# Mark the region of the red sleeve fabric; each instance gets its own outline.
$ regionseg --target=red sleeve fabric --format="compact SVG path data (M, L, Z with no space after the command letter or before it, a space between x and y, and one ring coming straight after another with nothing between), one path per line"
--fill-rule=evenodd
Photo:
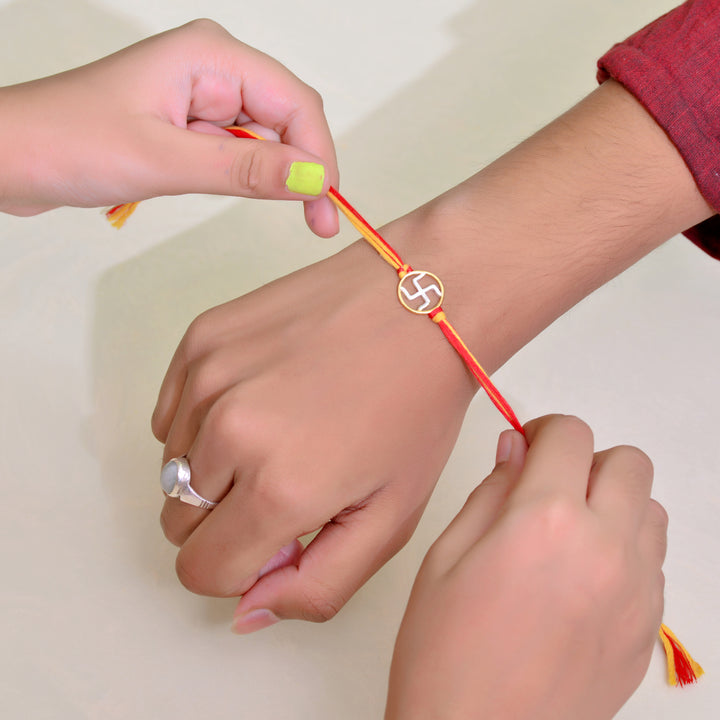
M690 0L656 20L609 50L598 62L598 81L602 82L611 77L623 84L643 105L666 132L680 153L691 172L702 195L715 210L720 212L720 0ZM713 256L720 259L720 219L717 215L685 232L686 236Z

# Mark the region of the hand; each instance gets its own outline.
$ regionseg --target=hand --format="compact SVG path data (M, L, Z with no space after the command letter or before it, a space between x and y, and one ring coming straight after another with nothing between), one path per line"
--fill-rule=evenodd
M632 447L619 447L593 454L593 439L589 428L576 418L557 416L535 420L526 426L529 449L519 432L507 431L500 436L497 467L472 494L463 509L429 551L417 577L396 644L391 673L386 720L453 718L571 719L598 720L612 717L639 684L645 674L662 616L667 517L661 506L650 498L652 467L646 455Z
M263 198L304 200L308 225L321 237L337 233L337 214L325 192L339 181L334 149L319 95L275 60L233 38L221 26L204 19L145 40L92 64L44 79L0 89L0 142L4 163L0 175L0 209L17 214L32 214L62 205L90 207L117 204L161 195L208 193ZM324 180L295 188L293 193L286 185L294 162L316 163L315 172L324 173ZM278 143L234 138L219 127L241 124Z
M194 322L175 355L162 388L152 425L157 438L166 443L165 458L189 454L196 491L221 504L209 514L168 500L161 516L167 536L181 546L177 568L182 581L193 590L214 595L244 595L237 609L236 630L255 630L279 618L325 619L335 614L353 592L403 544L414 528L452 446L475 385L459 358L433 325L404 311L390 296L398 277L369 248L358 244L332 258L206 314ZM383 235L413 267L430 269L442 278L448 291L442 307L487 371L491 372L577 301L675 233L713 214L666 134L620 84L608 81L571 111L473 177L383 229ZM302 554L297 538L321 527L321 532ZM605 198L608 186L614 188L616 202L587 203L587 198ZM649 181L641 187L636 183L639 172Z
M165 458L188 454L194 490L219 503L210 513L167 498L161 519L167 537L181 547L176 563L180 579L191 591L218 596L244 595L237 610L236 631L255 631L277 618L329 619L410 537L454 443L475 386L463 364L432 322L407 313L394 298L395 275L366 244L357 244L335 256L201 315L191 326L175 354L162 387L153 420L154 433L165 444ZM320 528L319 534L302 553L297 539Z

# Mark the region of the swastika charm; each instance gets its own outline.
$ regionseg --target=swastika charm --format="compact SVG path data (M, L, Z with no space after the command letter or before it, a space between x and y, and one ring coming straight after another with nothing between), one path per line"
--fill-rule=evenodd
M444 289L442 283L438 277L428 271L413 271L406 274L400 281L398 285L398 297L402 305L411 312L418 314L428 314L441 305L444 297Z

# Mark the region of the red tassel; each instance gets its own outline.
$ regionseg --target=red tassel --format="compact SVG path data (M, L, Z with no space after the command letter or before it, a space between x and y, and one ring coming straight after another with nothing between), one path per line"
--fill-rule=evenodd
M704 674L704 670L691 656L668 627L663 624L660 628L659 635L667 656L668 672L668 682L672 685L684 686L696 683L699 677Z

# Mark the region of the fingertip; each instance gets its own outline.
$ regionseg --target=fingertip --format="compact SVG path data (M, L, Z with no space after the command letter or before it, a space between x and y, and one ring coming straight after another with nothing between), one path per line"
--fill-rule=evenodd
M543 416L534 419L525 424L524 429L528 444L531 445L537 440L538 436L544 434L557 435L568 440L572 439L578 443L593 445L593 434L591 428L582 420L576 416L557 413Z
M531 444L540 431L549 424L563 417L563 414L555 413L534 418L525 423L523 427L528 444Z
M323 238L330 238L336 235L339 231L339 219L337 210L331 200L326 196L315 200L305 202L305 216L308 227L317 235Z
M275 571L291 565L296 566L303 551L302 543L297 539L282 548L270 558L270 559L258 572L258 579Z
M249 634L271 626L281 621L270 609L260 608L234 617L231 626L231 633L242 635Z
M524 461L527 450L527 443L524 436L519 432L513 429L509 429L502 432L498 439L496 454L496 467L503 464L508 463L515 465L521 465Z

